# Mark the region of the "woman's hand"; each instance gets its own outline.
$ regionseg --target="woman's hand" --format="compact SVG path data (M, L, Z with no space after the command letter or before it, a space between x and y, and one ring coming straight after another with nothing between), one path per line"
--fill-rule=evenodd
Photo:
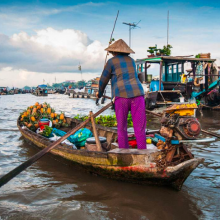
M96 92L96 97L99 98L98 95L100 93Z

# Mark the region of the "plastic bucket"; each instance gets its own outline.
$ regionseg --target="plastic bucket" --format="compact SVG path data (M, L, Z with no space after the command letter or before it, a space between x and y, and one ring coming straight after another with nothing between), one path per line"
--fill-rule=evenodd
M179 98L181 103L184 103L184 97L181 97Z
M159 80L155 80L151 81L150 87L150 91L159 91ZM161 90L164 90L163 84L161 82Z
M45 126L45 125L49 126L50 123L49 119L41 119L39 122L39 126Z

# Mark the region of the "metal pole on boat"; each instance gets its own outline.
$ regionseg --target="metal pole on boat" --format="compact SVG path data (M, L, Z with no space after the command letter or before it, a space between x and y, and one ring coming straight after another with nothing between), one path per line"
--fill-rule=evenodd
M119 10L118 10L114 24L112 32L110 37L109 44L110 45L112 41L112 38L116 24L119 13ZM104 65L105 66L107 59L108 53L107 51Z
M119 10L118 10L114 24L112 32L110 38L109 43L109 47L112 42L112 38L116 24L119 13ZM106 54L104 66L105 67L107 61L108 51ZM97 106L99 102L99 98L97 98L96 100L96 104Z
M167 45L168 47L169 35L169 11L168 9L167 20Z
M131 47L131 26L129 26L129 47Z
M79 124L73 129L56 141L51 144L47 147L37 153L28 160L18 166L14 169L8 173L4 175L0 178L0 188L24 170L30 166L42 157L47 153L57 146L62 142L68 138L69 136L73 134L77 131L85 126L91 119L90 115L88 118L88 119L83 122ZM100 114L110 107L112 106L112 102L111 102L104 107L94 114L93 113L93 118L97 117Z
M159 83L159 91L161 91L161 83L162 75L163 61L160 61L160 70Z

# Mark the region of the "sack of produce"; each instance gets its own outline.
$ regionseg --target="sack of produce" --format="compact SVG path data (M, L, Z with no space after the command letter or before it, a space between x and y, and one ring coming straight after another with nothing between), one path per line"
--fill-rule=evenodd
M75 144L76 147L80 147L85 146L86 139L93 136L92 132L88 129L87 128L83 128L79 130L74 134L67 138L71 143ZM67 133L63 131L55 128L53 129L53 133L59 136L63 136Z
M93 136L92 132L88 129L87 128L83 128L79 130L75 133L76 134L70 136L72 141L74 141L75 146L80 147L85 146L86 140L87 138L92 137L93 137Z

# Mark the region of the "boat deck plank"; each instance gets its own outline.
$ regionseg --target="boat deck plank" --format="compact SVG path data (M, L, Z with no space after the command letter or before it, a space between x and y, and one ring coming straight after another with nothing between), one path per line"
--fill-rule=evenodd
M108 151L108 153L124 154L134 154L141 155L139 154L144 155L148 155L152 153L154 153L160 151L152 144L148 144L147 147L149 149L144 150L132 149L122 149L118 148Z

